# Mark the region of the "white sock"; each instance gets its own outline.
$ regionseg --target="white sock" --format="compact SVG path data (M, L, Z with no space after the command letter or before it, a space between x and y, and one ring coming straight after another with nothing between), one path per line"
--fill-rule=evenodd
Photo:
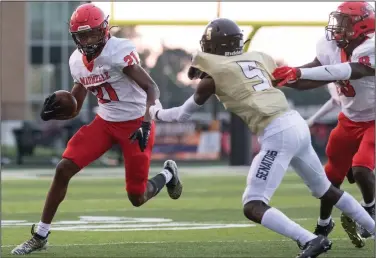
M46 224L40 221L38 224L36 233L41 236L44 237L46 237L50 229L51 225L52 224Z
M363 207L368 207L366 208L371 207L375 205L375 200L371 201L373 202L367 204L363 201L361 202Z
M330 222L332 218L331 219L331 215L328 219L323 220L319 218L318 221L318 225L323 226L327 226Z
M280 211L274 208L269 208L265 213L262 219L261 224L267 228L271 230L287 237L295 241L299 241L303 245L317 237L316 235L303 228L299 225L291 220Z
M161 172L159 173L161 174L165 177L166 181L166 185L172 178L172 174L169 170L165 169Z
M354 220L358 223L369 232L373 234L374 234L375 230L375 222L365 209L357 202L355 198L354 198L346 192L345 191L335 206L342 211L348 216Z

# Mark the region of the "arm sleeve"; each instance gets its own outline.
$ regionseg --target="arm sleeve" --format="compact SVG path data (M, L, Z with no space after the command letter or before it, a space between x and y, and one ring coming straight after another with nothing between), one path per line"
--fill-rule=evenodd
M157 114L157 119L161 121L170 122L182 122L186 121L191 117L194 112L198 110L201 106L196 103L194 99L194 95L193 95L188 99L186 100L184 104L178 107L176 107L168 109L160 109Z
M347 80L351 77L352 69L349 63L338 63L340 64L327 65L310 68L301 68L300 70L301 74L300 78L303 79L313 80L318 81L328 81Z

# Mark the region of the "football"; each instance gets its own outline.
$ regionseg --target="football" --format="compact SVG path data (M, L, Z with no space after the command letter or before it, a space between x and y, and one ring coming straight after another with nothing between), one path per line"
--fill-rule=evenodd
M56 100L59 104L63 108L61 114L68 116L70 116L76 111L77 107L77 102L73 95L69 92L64 90L60 90L55 92L56 96Z

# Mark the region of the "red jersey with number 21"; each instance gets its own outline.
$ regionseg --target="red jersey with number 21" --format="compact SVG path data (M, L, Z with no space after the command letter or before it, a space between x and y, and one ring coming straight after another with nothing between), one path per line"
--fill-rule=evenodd
M340 100L342 112L346 117L355 122L363 122L375 120L375 76L370 76L355 80L340 81L336 82ZM335 41L327 41L325 37L317 43L316 50L316 54L318 59L322 65L331 65L346 62L358 62L369 66L375 68L375 44L374 37L363 42L361 45L354 49L351 57L347 57L343 50L337 47Z
M86 89L90 91L97 97L99 106L98 111L98 115L106 121L127 121L136 119L143 116L146 110L146 93L130 78L122 72L124 67L140 63L139 57L134 45L130 40L122 38L111 37L107 42L99 56L91 62L87 62L86 57L80 53L77 49L73 52L69 60L70 69L74 82L82 84Z

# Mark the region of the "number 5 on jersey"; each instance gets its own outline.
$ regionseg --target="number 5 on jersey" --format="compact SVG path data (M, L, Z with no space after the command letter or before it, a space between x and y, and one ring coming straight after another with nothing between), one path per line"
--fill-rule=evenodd
M262 71L258 67L255 61L238 61L237 63L241 68L244 75L247 78L255 81L253 85L254 92L255 91L262 91L272 87L269 80L266 78Z

